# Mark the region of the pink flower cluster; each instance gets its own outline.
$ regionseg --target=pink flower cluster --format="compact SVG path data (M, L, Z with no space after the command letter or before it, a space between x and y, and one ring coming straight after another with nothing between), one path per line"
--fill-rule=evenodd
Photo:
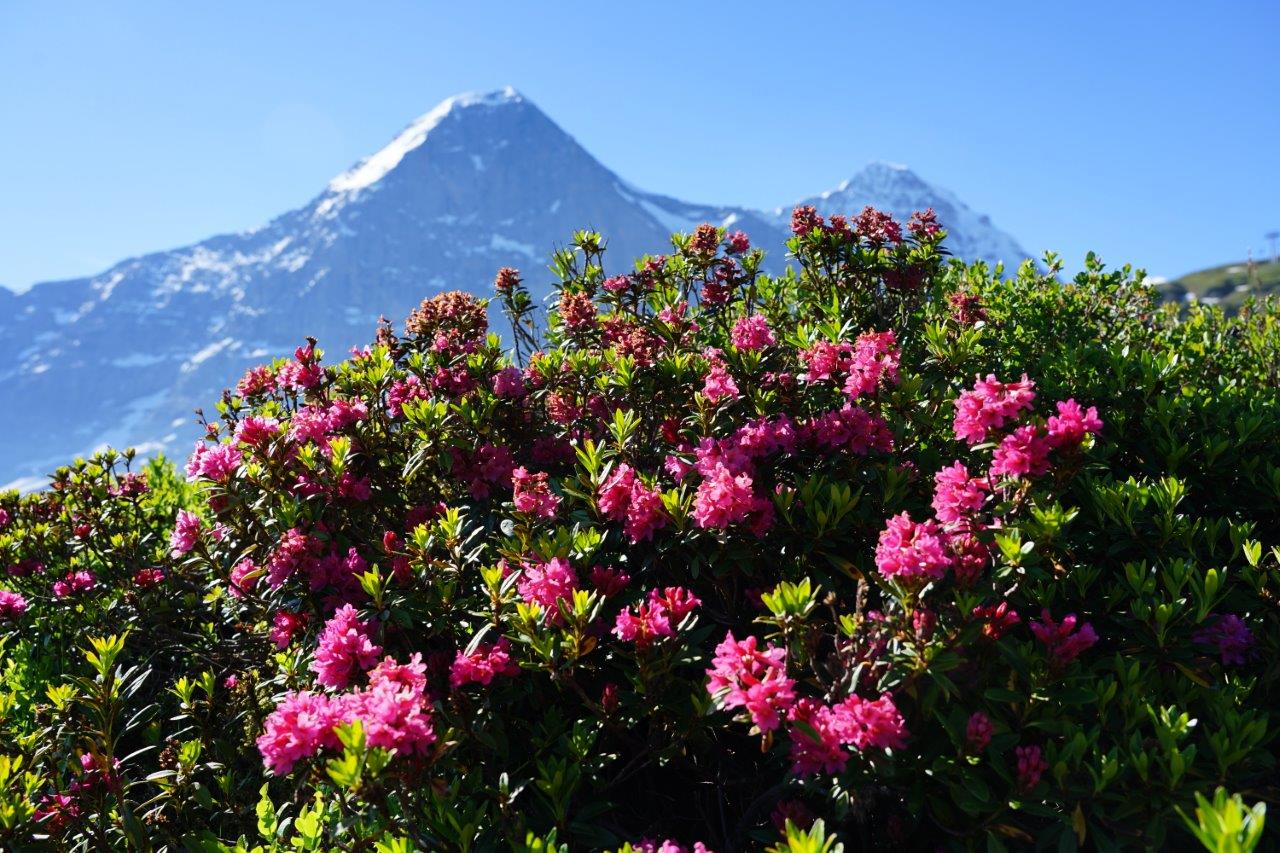
M1017 763L1017 779L1019 790L1028 791L1038 785L1043 773L1050 767L1044 757L1040 746L1036 745L1016 746L1015 751Z
M63 579L56 581L52 586L52 591L55 597L64 598L80 592L88 591L96 586L96 579L92 572L85 570L68 572Z
M193 452L186 463L185 470L188 480L195 480L202 477L214 482L224 482L229 479L243 461L242 452L233 444L211 444L202 441L196 443Z
M776 339L769 327L766 318L758 313L737 320L732 330L731 337L733 345L738 349L744 351L757 351L776 343Z
M643 839L629 843L634 853L690 853L690 849L680 844L676 840L668 839L660 842L650 839ZM693 843L692 853L714 853L701 841Z
M851 400L874 393L883 384L897 385L900 381L899 365L901 353L896 344L896 337L893 331L880 332L867 332L860 335L855 344L852 357L844 367L848 374L844 387L845 392Z
M946 534L934 520L915 522L904 512L889 519L879 538L875 552L876 567L885 578L896 578L911 584L941 579L952 564L952 557L948 549Z
M470 493L474 498L481 499L489 497L493 486L505 481L509 482L515 465L515 460L509 448L504 445L495 445L491 443L482 443L470 456L457 448L453 450L453 469L455 476L468 485Z
M0 621L16 621L28 610L28 602L21 594L8 590L0 589Z
M668 520L660 492L646 485L636 474L633 468L625 463L618 463L599 489L598 506L604 515L614 521L624 520L624 532L633 544L651 539L655 531L665 526Z
M450 684L454 689L469 683L477 683L487 686L498 676L514 676L519 674L521 668L510 658L510 642L504 637L492 644L480 644L473 652L458 651L450 669Z
M429 399L431 393L418 376L410 375L404 379L395 381L387 390L387 410L389 415L394 418L402 418L405 405L412 401Z
M370 624L359 620L357 609L349 603L342 607L327 621L319 638L312 667L317 676L317 682L324 686L341 689L348 685L354 670L363 671L373 665L383 650L370 639Z
M549 624L559 624L563 619L558 603L562 600L571 605L574 591L578 589L578 579L571 565L563 558L557 557L547 562L524 563L517 584L518 592L526 603L539 605L545 613L545 618Z
M170 553L172 557L178 557L190 552L198 541L203 526L198 516L186 510L178 510L175 525L170 537Z
M935 490L932 504L937 520L945 525L969 525L974 516L982 509L991 487L986 480L972 477L964 464L956 460L951 466L941 469L935 476Z
M904 749L909 734L901 715L889 694L885 693L873 701L854 695L833 706L827 706L811 698L797 699L788 716L793 723L804 723L804 727L793 725L790 729L793 772L801 777L822 772L833 774L843 770L850 756L844 747L851 746L860 752L869 748L890 749Z
M280 424L277 419L255 415L248 415L237 426L234 434L236 442L253 447L262 447L279 434Z
M548 474L544 472L531 473L522 465L512 472L514 506L516 511L543 518L555 518L561 499L551 492L548 482Z
M675 632L701 602L688 590L678 587L669 587L665 589L652 589L646 600L634 608L623 609L617 616L613 634L625 642L634 642L638 648L645 648L661 638L674 636Z
M708 679L707 690L723 709L744 708L755 726L762 732L775 730L795 700L794 681L786 676L786 649L771 644L759 651L756 636L750 636L742 641L736 640L730 632L716 648L711 668L707 670Z
M954 429L956 436L972 446L984 441L991 430L1000 428L1031 406L1035 399L1034 383L1024 374L1020 381L1009 383L1000 383L992 373L984 379L978 380L972 390L962 392L955 401Z
M970 752L977 754L985 750L994 734L994 728L989 719L984 713L979 711L972 714L966 726L966 745Z
M1041 619L1031 623L1030 628L1034 636L1047 647L1050 657L1054 662L1064 665L1069 663L1097 642L1098 637L1090 623L1084 623L1077 628L1077 617L1073 614L1069 614L1059 623L1055 622L1047 608L1042 611Z
M398 755L423 754L436 739L424 693L426 681L425 670L419 655L414 654L409 664L400 665L389 657L369 672L369 685L365 689L335 696L307 692L289 693L266 721L263 734L256 739L266 767L278 776L290 773L296 762L312 756L322 750L336 750L340 745L335 729L340 724L361 721L368 747L392 750Z

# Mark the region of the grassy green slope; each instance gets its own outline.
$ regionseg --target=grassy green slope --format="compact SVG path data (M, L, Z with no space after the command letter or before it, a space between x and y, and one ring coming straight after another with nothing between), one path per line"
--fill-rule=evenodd
M1192 295L1202 302L1221 305L1228 310L1236 310L1249 295L1280 294L1280 263L1268 259L1252 263L1240 262L1194 272L1160 286L1168 299L1185 301Z

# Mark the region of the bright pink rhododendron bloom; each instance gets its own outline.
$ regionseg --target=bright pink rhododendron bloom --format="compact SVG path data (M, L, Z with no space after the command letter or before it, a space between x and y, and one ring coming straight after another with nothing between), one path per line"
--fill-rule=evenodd
M954 428L956 437L974 445L984 441L991 430L1000 428L1031 406L1035 398L1034 383L1024 374L1020 381L1009 383L1000 383L992 373L985 378L978 380L972 390L962 392L954 402L955 407Z
M544 518L554 518L560 503L560 498L551 492L548 482L548 476L545 472L531 473L524 466L516 468L512 473L513 491L513 499L516 511Z
M703 395L710 401L714 403L726 399L735 400L740 397L738 386L723 364L715 362L706 377L702 391Z
M0 620L9 621L16 621L25 613L28 607L27 601L21 594L8 590L0 590Z
M325 686L336 688L346 688L354 671L367 669L375 663L383 650L370 639L370 624L359 620L357 609L349 603L342 607L327 621L319 638L312 669L316 672L317 682Z
M1059 623L1055 622L1046 607L1040 619L1032 622L1030 628L1034 636L1045 645L1052 659L1059 664L1069 663L1097 642L1098 637L1091 624L1087 623L1077 626L1077 618L1075 614L1069 614Z
M1086 434L1095 434L1100 431L1103 425L1095 407L1089 407L1086 411L1073 399L1056 403L1057 415L1048 417L1046 441L1054 448L1074 447L1082 442Z
M510 366L495 373L492 382L493 391L497 396L510 399L520 399L526 395L523 373L518 367Z
M776 343L776 339L769 327L766 318L758 313L737 320L732 330L731 337L733 345L738 349L744 351L756 351Z
M993 478L1030 476L1034 477L1041 476L1049 471L1048 455L1052 447L1037 426L1024 425L1017 428L1003 439L993 453L990 473Z
M519 674L521 668L510 658L510 642L504 637L492 644L480 644L473 652L458 651L450 668L450 685L455 688L470 683L477 683L488 686L496 676L514 676Z
M560 624L562 618L558 603L561 599L571 606L574 591L578 589L578 579L571 565L563 558L558 557L546 562L524 563L517 585L518 592L526 603L542 606L548 624Z
M752 478L745 473L733 474L725 465L718 465L699 486L694 501L694 520L699 527L721 529L742 521L759 508L756 496L752 490Z
M199 538L203 526L198 516L186 510L179 510L176 517L175 526L169 540L171 556L176 557L184 555L193 549Z
M623 641L636 643L637 647L644 648L660 638L674 636L676 630L701 602L687 590L679 587L670 587L662 590L656 589L651 590L646 600L633 609L624 609L617 616L613 634Z
M893 331L862 333L855 343L852 358L845 367L848 373L844 390L851 400L872 394L883 384L895 385L900 382L899 364L901 354Z
M935 521L914 522L905 511L889 519L879 538L875 552L876 567L885 578L900 578L908 583L942 578L953 562L943 533Z
M1006 601L1002 601L997 604L991 605L980 605L974 608L972 615L975 619L984 623L982 631L983 635L992 640L998 640L1010 629L1021 622L1020 616L1011 608Z
M762 650L757 650L758 640L754 635L738 642L730 632L716 648L711 668L707 670L708 678L707 691L725 709L744 708L750 716L754 725L762 732L777 729L782 718L795 700L794 681L786 676L786 649L769 644Z
M953 525L968 521L983 507L991 487L986 480L971 477L964 463L957 461L950 466L942 469L935 475L935 489L932 504L937 520L945 525Z

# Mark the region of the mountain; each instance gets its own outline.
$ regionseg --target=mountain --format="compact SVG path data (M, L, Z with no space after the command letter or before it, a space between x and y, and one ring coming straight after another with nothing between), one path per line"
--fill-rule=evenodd
M1161 282L1157 285L1166 299L1181 302L1196 300L1205 304L1219 305L1229 313L1235 313L1249 296L1280 295L1280 263L1273 259L1258 261L1242 261L1190 273L1172 281Z
M212 405L246 367L289 353L309 334L335 355L370 339L380 313L399 321L423 298L451 288L486 293L499 266L518 266L535 286L552 247L562 244L575 229L592 228L605 234L619 270L635 256L665 249L672 231L688 231L703 221L741 229L780 259L790 208L768 212L690 203L636 189L600 163L528 100L511 88L499 92L451 97L406 127L390 144L333 179L313 201L252 230L124 261L91 278L40 284L19 295L0 288L0 404L10 415L0 421L0 482L22 486L67 460L106 444L181 453L194 441L193 408ZM935 188L904 168L873 164L835 190L807 200L825 214L858 212L866 203L904 216L932 205L951 233L950 245L961 257L1017 262L1027 255L1013 240L946 191Z

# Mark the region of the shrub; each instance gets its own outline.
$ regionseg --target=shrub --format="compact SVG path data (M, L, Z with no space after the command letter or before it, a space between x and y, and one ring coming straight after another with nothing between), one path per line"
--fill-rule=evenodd
M1253 304L1236 319L1202 308L1181 319L1127 268L1108 273L1094 257L1071 283L1027 263L1014 276L945 259L942 230L927 212L903 226L869 209L852 222L795 211L792 270L769 277L744 237L704 225L625 275L606 275L602 238L585 231L555 257L557 303L542 324L515 270L499 272L495 306L511 320L514 362L489 328L485 302L457 292L426 299L399 336L384 326L373 344L330 366L312 341L290 359L251 370L222 401L186 466L201 505L153 465L151 497L128 496L110 455L56 475L53 492L5 502L4 557L18 569L9 617L15 649L45 648L34 669L12 650L4 726L14 736L0 822L14 843L180 845L213 850L288 845L311 849L659 849L659 845L809 849L919 845L1159 846L1220 837L1261 838L1262 815L1218 788L1267 802L1274 793L1280 481L1280 324L1273 304ZM164 578L140 590L139 570L154 567ZM69 655L93 636L87 668Z

